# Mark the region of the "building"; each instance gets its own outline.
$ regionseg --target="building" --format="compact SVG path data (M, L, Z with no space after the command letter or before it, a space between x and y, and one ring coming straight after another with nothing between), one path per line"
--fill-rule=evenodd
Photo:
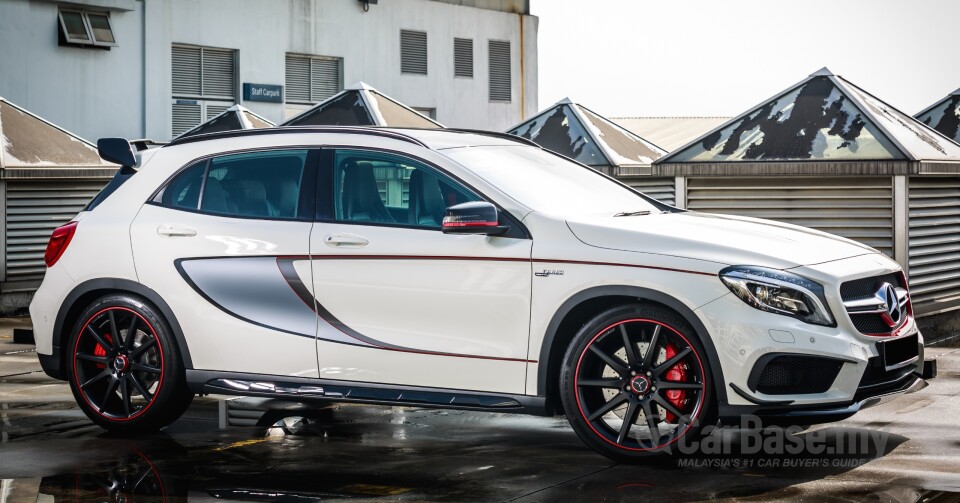
M72 219L116 172L117 166L103 161L92 144L11 102L0 97L0 223L0 316L25 311L32 293L39 285L45 272L44 252L52 230Z
M606 174L616 177L625 183L669 204L674 204L673 178L651 177L651 163L667 153L663 149L582 105L566 98L543 110L537 115L511 128L507 132L530 140L547 149L575 160Z
M116 136L165 140L186 131L239 103L273 123L281 123L342 90L345 82L367 81L383 92L448 126L503 130L537 111L537 18L530 15L528 0L301 0L75 0L68 2L33 0L0 0L0 94L88 139Z
M960 309L960 145L825 68L654 162L654 175L676 177L677 205L692 210L774 219L841 235L875 247L897 260L909 276L914 309L918 315L932 315Z
M915 118L956 142L960 143L960 88L954 92L915 115Z
M612 121L664 149L671 151L684 145L728 121L732 117L611 117Z

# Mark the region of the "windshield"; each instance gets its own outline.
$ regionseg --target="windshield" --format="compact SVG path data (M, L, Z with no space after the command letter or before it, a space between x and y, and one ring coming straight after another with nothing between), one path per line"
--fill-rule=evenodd
M537 148L519 146L489 146L445 149L443 153L466 167L479 176L522 204L540 213L562 216L583 215L622 215L659 213L660 209L644 199L634 191L575 163Z

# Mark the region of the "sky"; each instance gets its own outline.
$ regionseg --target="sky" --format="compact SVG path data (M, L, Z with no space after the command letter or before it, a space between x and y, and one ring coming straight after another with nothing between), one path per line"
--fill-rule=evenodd
M911 116L960 87L960 59L958 51L960 0L531 0L531 13L538 17L539 109L543 109L566 96L606 116L731 116L741 113L825 67Z

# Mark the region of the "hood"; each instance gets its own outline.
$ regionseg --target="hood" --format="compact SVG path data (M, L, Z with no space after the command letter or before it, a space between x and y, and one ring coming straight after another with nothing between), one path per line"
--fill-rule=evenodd
M773 221L752 218L691 212L683 212L619 217L605 216L585 217L567 220L568 226L578 239L591 246L610 249L675 256L710 261L728 265L754 265L784 269L815 264L878 252L870 247L841 237L802 227Z

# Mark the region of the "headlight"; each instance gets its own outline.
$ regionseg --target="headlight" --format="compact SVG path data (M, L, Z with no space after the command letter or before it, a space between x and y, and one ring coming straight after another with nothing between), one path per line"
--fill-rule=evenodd
M760 267L746 266L731 266L720 271L719 277L729 289L743 301L757 309L796 318L808 323L826 326L837 326L825 300L823 287L819 284L797 275L788 272Z

